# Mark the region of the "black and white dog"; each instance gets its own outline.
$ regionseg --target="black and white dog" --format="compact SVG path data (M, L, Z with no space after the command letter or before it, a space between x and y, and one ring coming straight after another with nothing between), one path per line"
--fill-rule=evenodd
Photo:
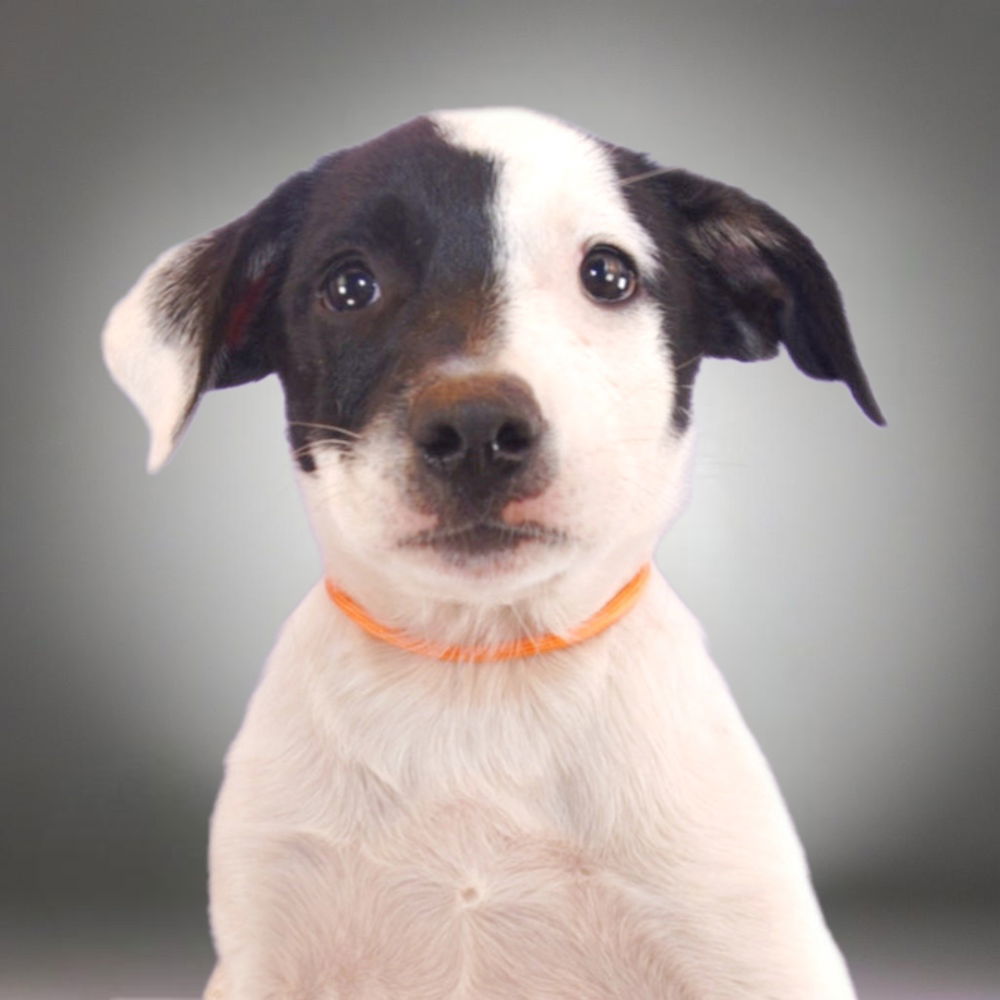
M769 770L707 654L698 624L658 574L643 574L657 538L683 501L689 471L691 386L702 357L764 359L783 347L806 375L843 381L871 420L883 422L853 347L834 280L810 242L778 213L733 188L669 168L531 111L502 109L433 113L294 175L244 217L162 255L111 313L103 338L108 366L151 428L150 469L165 462L203 392L277 374L284 387L292 455L327 572L286 624L230 753L211 833L211 918L219 962L205 996L230 1000L368 998L845 1000L855 993L816 903L799 843Z

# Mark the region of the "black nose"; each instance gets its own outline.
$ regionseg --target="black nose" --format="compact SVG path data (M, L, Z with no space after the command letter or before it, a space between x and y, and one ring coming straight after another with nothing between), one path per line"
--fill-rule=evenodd
M439 477L458 482L492 488L522 472L536 455L544 424L538 405L528 385L514 375L477 375L435 380L419 391L411 403L408 431L426 468Z

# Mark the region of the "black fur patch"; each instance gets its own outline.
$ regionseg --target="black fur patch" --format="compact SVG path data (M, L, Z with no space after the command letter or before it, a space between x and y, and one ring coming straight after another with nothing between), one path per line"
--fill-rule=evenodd
M826 264L806 237L773 209L736 189L683 171L659 168L644 156L616 147L609 147L631 211L655 240L666 277L651 289L667 311L668 321L665 332L677 376L678 392L674 413L674 425L683 430L690 417L692 383L701 357L731 358L744 361L773 357L783 344L795 364L812 378L843 380L866 415L877 424L885 423L857 356L846 321L839 292ZM678 288L670 277L682 270L684 288Z
M490 334L494 243L489 213L495 183L494 166L484 157L455 148L443 140L430 120L420 118L366 145L331 156L317 164L304 226L298 236L280 300L284 334L276 346L275 367L285 389L291 442L303 469L314 469L309 446L318 441L350 442L376 413L399 406L414 378L430 364L473 349ZM320 290L333 264L346 259L362 259L378 280L381 297L367 308L338 313L323 304Z
M289 252L301 223L312 179L306 171L288 179L254 210L190 244L186 254L163 273L153 293L166 335L195 341L199 348L199 376L192 408L203 391L257 380L274 371L270 331L275 327L274 301L287 271Z
M429 118L419 118L361 146L321 159L312 170L291 177L251 212L200 239L162 275L153 294L166 336L198 341L199 379L188 412L204 390L240 384L276 372L284 385L290 441L302 469L314 471L313 446L334 445L346 452L373 415L401 400L410 381L432 362L478 349L492 331L493 235L488 212L495 188L495 169L488 159L447 144ZM324 305L321 291L332 266L346 258L364 261L376 277L382 295L368 308L339 313Z

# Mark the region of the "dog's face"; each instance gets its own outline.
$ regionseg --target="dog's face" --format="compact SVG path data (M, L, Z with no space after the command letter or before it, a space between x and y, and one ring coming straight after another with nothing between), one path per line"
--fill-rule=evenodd
M796 364L813 377L844 380L870 418L882 422L849 337L835 285L816 250L788 221L740 192L679 171L658 169L644 158L530 111L447 112L416 120L362 146L333 155L289 180L247 216L160 257L113 312L104 337L110 369L143 412L152 431L151 468L163 463L203 391L277 373L285 390L290 443L315 529L331 566L391 567L395 586L461 600L473 579L489 575L494 601L587 563L642 561L683 491L692 383L702 356L761 359L785 345Z

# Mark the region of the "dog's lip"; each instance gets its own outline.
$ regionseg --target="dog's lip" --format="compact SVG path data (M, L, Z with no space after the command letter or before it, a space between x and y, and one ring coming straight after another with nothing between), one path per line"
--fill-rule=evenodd
M533 541L553 545L564 543L567 539L566 533L536 521L510 523L497 519L482 519L455 526L438 527L417 532L404 538L400 543L400 547L463 548L491 548L512 547L522 542Z

